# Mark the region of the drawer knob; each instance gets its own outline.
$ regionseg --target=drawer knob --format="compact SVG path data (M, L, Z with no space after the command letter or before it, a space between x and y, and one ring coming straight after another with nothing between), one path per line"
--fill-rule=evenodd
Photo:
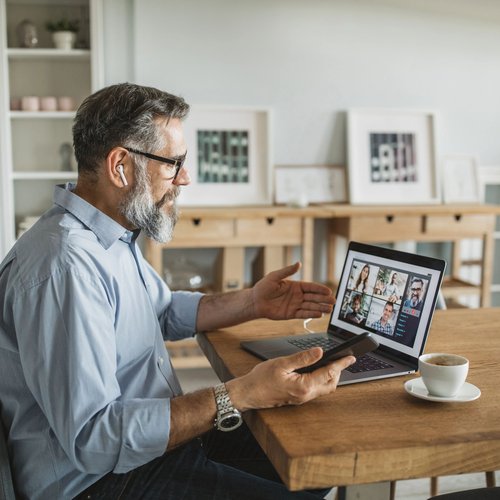
M392 223L394 219L394 215L388 215L387 214L386 219L388 223Z
M462 220L462 215L460 214L455 214L454 217L456 221L456 222L460 222L461 218Z
M275 219L273 218L275 217L267 217L266 220L268 225L272 225L273 224Z
M226 288L229 289L238 289L239 287L239 281L237 280L228 280L226 283Z
M201 219L199 218L194 218L192 219L193 225L198 226L201 224Z

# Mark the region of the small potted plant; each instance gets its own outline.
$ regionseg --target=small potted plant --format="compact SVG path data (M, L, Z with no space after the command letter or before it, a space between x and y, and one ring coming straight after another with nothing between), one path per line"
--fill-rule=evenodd
M55 21L48 21L46 24L46 28L52 35L54 46L59 49L68 50L73 49L76 39L76 34L79 29L79 22L77 19L73 20L69 20L68 18L61 18Z

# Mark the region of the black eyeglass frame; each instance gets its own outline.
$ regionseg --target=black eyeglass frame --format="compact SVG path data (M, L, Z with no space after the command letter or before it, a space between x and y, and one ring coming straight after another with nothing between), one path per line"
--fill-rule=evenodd
M180 158L174 159L176 158L169 158L156 155L131 148L124 147L127 151L132 153L141 155L153 160L168 164L174 166L176 170L174 176L169 178L169 180L175 180L179 172L183 166L187 156L187 152Z

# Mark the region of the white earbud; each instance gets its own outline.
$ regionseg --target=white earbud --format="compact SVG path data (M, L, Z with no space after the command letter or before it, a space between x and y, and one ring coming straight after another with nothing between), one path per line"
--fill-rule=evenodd
M117 170L124 186L128 186L128 183L123 170L123 165L121 164L117 166Z

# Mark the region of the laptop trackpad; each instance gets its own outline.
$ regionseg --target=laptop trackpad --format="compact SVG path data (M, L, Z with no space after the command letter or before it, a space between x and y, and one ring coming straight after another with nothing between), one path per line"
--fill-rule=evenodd
M270 338L260 341L250 341L242 342L241 345L244 349L248 351L262 359L270 359L295 353L301 351L301 349L287 342L283 342L283 338L269 339Z

